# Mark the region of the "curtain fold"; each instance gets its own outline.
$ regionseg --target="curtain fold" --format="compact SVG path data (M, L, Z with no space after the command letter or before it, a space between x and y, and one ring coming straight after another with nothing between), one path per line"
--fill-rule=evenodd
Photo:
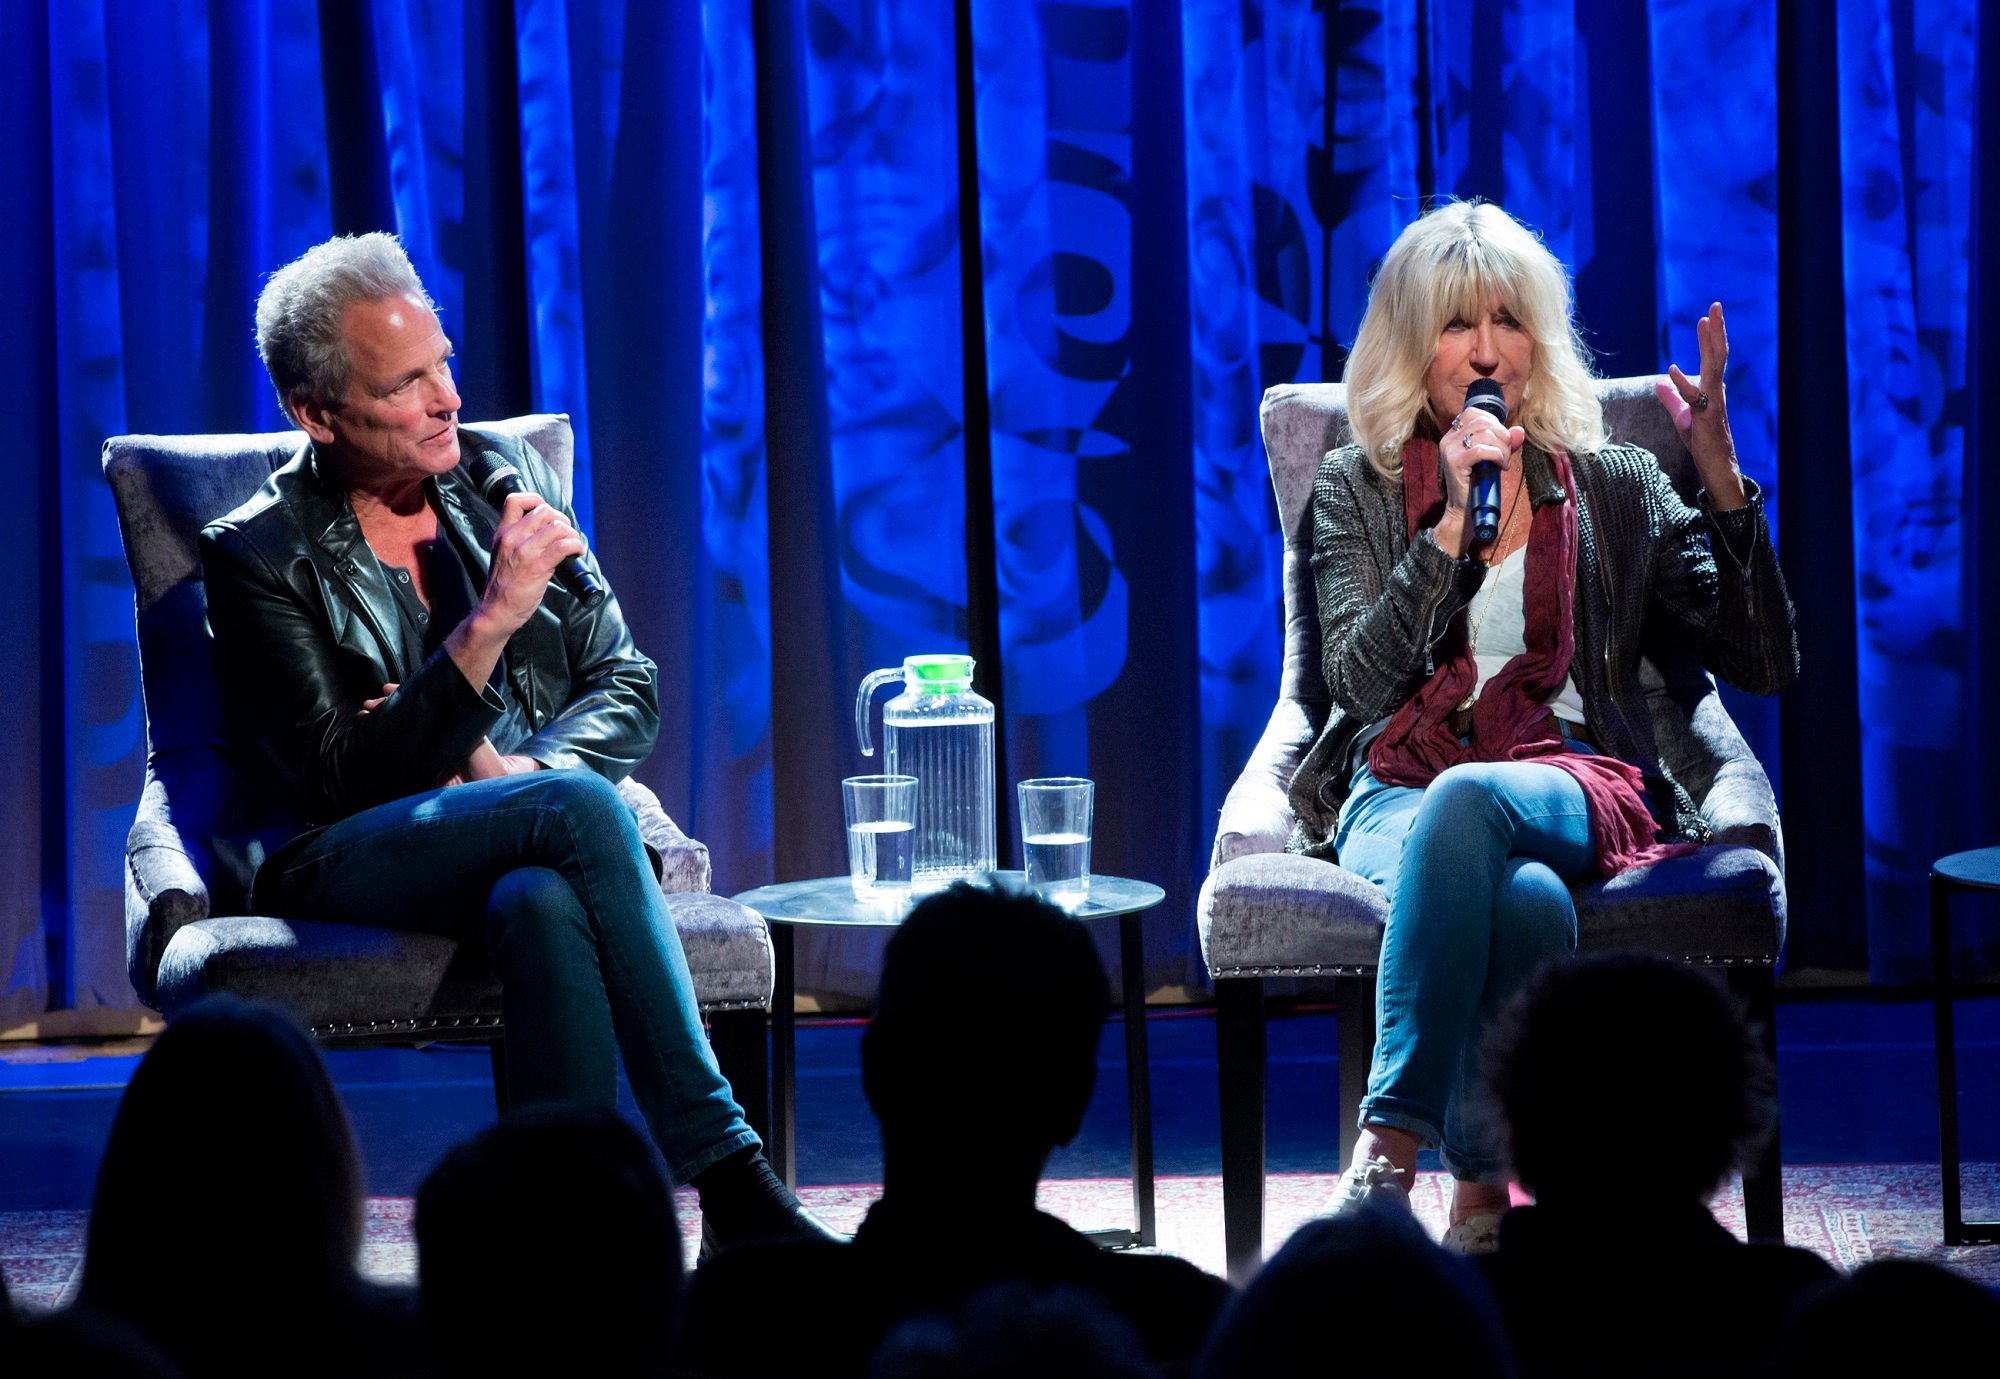
M1658 355L1651 368L1663 370L1670 361L1693 375L1699 358L1694 323L1718 299L1724 306L1729 333L1729 415L1743 472L1759 486L1774 540L1782 541L1777 444L1778 398L1777 109L1774 100L1716 100L1713 93L1769 90L1777 64L1774 5L1719 7L1704 0L1656 0L1649 8L1652 32L1657 254ZM1724 703L1784 799L1785 774L1776 726L1780 700L1740 693L1724 685Z
M1866 859L1870 970L1878 980L1919 981L1929 972L1926 877L1935 857L1993 841L1973 834L1984 763L1965 762L1970 642L1963 591L1978 587L1963 561L1967 337L1973 157L1974 16L1969 8L1916 5L1904 0L1867 0L1840 8L1838 30L1850 430ZM1990 934L1982 947L1988 963L2000 947Z
M186 123L149 119L156 111L115 110L113 58L135 56L112 40L102 4L68 5L49 25L51 156L60 171L50 209L54 240L55 332L51 342L58 375L56 446L46 460L58 473L60 554L55 563L62 613L61 663L64 694L59 723L44 726L61 736L66 782L54 819L67 841L60 874L42 877L52 925L46 931L46 996L65 1008L129 1005L121 948L103 939L122 930L122 837L136 793L133 784L143 750L136 650L130 614L129 582L123 581L115 517L95 460L102 437L128 430L126 324L130 316L145 317L123 293L122 249L138 252L163 240L126 191L143 185L145 168L117 157L122 136L160 135L171 149ZM159 210L170 219L177 197Z
M1005 687L1001 809L1024 776L1080 773L1098 779L1097 867L1161 882L1169 898L1147 926L1150 986L1201 982L1191 917L1217 810L1277 695L1281 550L1256 415L1268 386L1339 377L1381 252L1436 197L1486 195L1534 225L1573 271L1585 334L1608 374L1695 364L1693 320L1715 298L1730 312L1731 408L1743 462L1777 516L1779 408L1829 405L1779 391L1778 241L1810 234L1842 263L1845 336L1800 342L1844 366L1852 452L1786 467L1852 488L1853 531L1776 529L1788 547L1837 540L1853 551L1855 664L1832 663L1807 642L1805 673L1853 685L1861 721L1825 749L1860 761L1867 850L1866 919L1811 947L1814 963L1921 979L1924 870L1942 852L1979 844L1993 737L1968 732L1983 607L1967 534L1974 172L1981 18L1971 1L1859 0L1837 12L1840 216L1807 226L1779 194L1779 1L1657 0L1631 7L1497 0L703 0L696 6L629 0L156 0L54 0L4 11L1 171L13 197L0 248L12 282L4 393L24 444L25 586L4 628L18 708L0 740L17 766L0 795L14 886L0 898L0 1019L133 1002L123 974L121 860L145 753L129 586L97 451L111 433L259 430L283 424L250 342L261 276L330 233L392 228L404 237L457 345L468 418L558 409L577 423L577 508L662 679L665 731L642 775L712 852L721 891L841 866L838 778L864 768L846 722L859 676L915 652L965 650L970 592L995 591L1000 643L981 680ZM867 996L877 957L868 940L802 948L802 982L840 1000ZM1782 702L1731 695L1730 707L1781 789L1811 792L1816 762L1778 757ZM993 504L992 568L969 568L967 473ZM960 147L976 150L978 282L962 243ZM968 467L967 416L984 417L992 468ZM1994 941L1966 928L1958 944L1975 967L2000 959ZM959 20L970 23L970 101L960 102ZM965 379L966 340L984 349L985 379Z
M31 7L0 50L0 178L10 194L10 227L0 231L0 272L14 288L6 330L0 330L0 407L11 418L22 461L14 465L15 510L23 519L14 554L30 577L16 583L16 597L0 602L0 644L8 648L14 712L0 716L0 753L12 768L0 775L0 865L14 882L0 890L0 1027L31 1019L52 1002L67 1006L67 983L50 981L51 949L71 932L67 896L67 746L60 623L48 615L47 576L61 559L60 429L56 417L60 373L55 347L57 319L53 201L51 51L44 11Z
M759 166L755 62L748 0L704 0L702 11L703 134L701 248L702 285L701 546L712 574L701 586L703 651L715 692L691 697L694 796L687 826L694 835L730 841L715 865L719 889L740 889L775 881L771 723L774 699L770 584L772 580L765 425Z

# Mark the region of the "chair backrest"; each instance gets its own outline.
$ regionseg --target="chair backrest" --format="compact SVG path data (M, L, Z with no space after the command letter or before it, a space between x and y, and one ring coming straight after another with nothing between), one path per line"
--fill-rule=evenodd
M102 464L114 498L134 590L149 752L141 818L174 830L208 887L214 914L238 913L263 845L257 797L224 763L197 543L201 528L253 496L274 470L292 458L306 441L301 432L291 431L245 435L112 437L103 446ZM478 425L479 430L522 438L554 469L568 493L573 461L573 439L567 415L540 414ZM151 938L128 918L128 954Z
M1332 383L1279 385L1266 391L1261 408L1261 423L1285 545L1284 591L1287 632L1281 694L1322 710L1329 701L1321 668L1316 592L1311 576L1311 496L1314 479L1327 451L1349 443L1344 384ZM1677 489L1690 498L1698 488L1692 460L1654 391L1654 376L1600 380L1597 386L1609 433L1617 441L1641 446L1654 454Z

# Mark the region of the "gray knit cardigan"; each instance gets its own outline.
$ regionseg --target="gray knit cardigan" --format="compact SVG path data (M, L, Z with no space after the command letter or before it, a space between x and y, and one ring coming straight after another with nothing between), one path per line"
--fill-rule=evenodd
M1667 763L1686 756L1686 744L1662 737L1687 732L1686 720L1659 711L1641 680L1641 657L1669 660L1675 646L1692 646L1702 665L1744 691L1773 695L1789 685L1799 669L1793 613L1756 488L1746 479L1750 505L1727 513L1685 504L1648 450L1616 444L1572 460L1579 518L1574 660L1570 668L1591 732L1603 749L1643 769L1650 806L1668 835L1705 843L1710 831ZM1445 637L1486 576L1481 561L1447 555L1427 530L1407 539L1402 483L1379 475L1358 445L1329 451L1314 481L1312 566L1318 599L1323 673L1333 709L1290 785L1290 800L1299 821L1290 848L1331 858L1331 839L1349 787L1351 745L1362 730L1400 707L1433 672ZM1530 444L1523 451L1524 475L1534 507L1566 498L1549 458Z

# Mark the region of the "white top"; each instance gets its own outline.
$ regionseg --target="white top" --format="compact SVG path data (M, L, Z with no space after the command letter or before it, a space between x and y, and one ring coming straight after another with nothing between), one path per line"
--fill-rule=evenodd
M1524 591L1526 549L1524 545L1490 570L1481 589L1476 592L1467 613L1469 630L1476 625L1479 630L1476 655L1478 678L1473 695L1483 693L1486 683L1512 659L1525 651ZM1567 675L1559 689L1544 701L1561 717L1580 723L1587 721L1581 700L1572 678Z

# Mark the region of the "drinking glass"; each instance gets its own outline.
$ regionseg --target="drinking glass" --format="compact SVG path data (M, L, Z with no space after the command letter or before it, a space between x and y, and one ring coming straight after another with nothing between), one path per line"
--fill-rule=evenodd
M871 775L843 779L842 788L846 822L851 885L857 901L887 905L905 903L910 895L913 869L918 780L912 775Z
M1074 910L1086 900L1089 892L1090 842L1094 792L1093 782L1085 778L1063 777L1025 780L1018 786L1024 854L1024 869L1028 886L1045 899L1067 910Z

